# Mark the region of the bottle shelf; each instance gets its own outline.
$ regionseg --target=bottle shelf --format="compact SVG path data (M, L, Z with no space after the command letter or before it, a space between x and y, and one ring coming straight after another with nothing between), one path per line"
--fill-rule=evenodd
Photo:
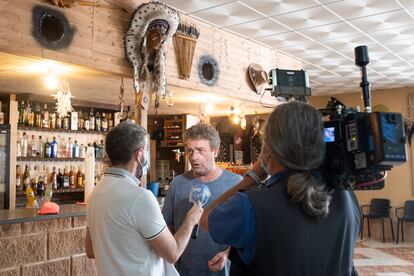
M17 130L28 131L39 131L43 132L62 133L68 133L87 134L95 134L106 135L107 133L108 132L96 131L78 130L60 129L41 128L33 127L26 127L18 126Z
M183 141L179 141L175 140L176 141L168 141L161 144L160 147L184 147L184 145Z
M169 133L182 133L183 131L181 128L179 129L165 129L164 132Z
M84 188L71 188L67 189L54 189L53 192L55 194L71 193L75 193L84 192ZM25 196L25 191L16 191L16 195L19 196Z
M48 161L51 162L84 162L85 160L85 158L53 158L35 157L17 157L17 161L36 162ZM97 161L99 161L98 159Z

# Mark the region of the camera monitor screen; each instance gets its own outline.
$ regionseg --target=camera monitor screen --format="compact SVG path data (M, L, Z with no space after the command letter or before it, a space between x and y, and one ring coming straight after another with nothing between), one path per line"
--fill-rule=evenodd
M325 127L324 130L324 141L327 142L335 142L335 127Z

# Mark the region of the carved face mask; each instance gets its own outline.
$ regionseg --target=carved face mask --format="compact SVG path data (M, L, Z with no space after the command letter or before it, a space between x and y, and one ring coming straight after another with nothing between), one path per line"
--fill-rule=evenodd
M147 35L147 45L149 49L157 50L161 47L162 43L166 37L166 35L155 31L149 31Z
M151 22L148 26L147 32L148 31L146 39L147 39L147 44L148 48L155 50L158 50L165 39L169 28L169 25L167 21L160 19L156 19Z

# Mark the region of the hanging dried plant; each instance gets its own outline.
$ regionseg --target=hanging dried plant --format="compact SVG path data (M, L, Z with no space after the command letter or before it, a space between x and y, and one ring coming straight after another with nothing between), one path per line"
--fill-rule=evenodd
M68 116L68 113L74 111L73 107L71 105L71 101L72 95L70 89L69 84L67 80L63 80L60 89L58 90L56 95L51 95L57 100L56 107L57 112L61 118L62 117Z

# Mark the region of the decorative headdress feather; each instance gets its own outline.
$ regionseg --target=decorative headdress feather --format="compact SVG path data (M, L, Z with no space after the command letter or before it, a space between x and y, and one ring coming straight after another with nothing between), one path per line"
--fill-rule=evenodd
M135 93L138 93L140 89L140 82L148 78L149 74L147 66L148 58L146 51L146 35L148 30L155 30L162 31L166 28L166 36L156 54L154 64L154 81L153 90L160 96L164 96L166 84L165 65L167 46L171 43L172 37L176 31L179 23L179 17L178 12L159 1L152 1L154 2L145 3L137 7L133 14L127 31L125 37L125 53L128 60L133 67L134 73L134 79L133 83Z

